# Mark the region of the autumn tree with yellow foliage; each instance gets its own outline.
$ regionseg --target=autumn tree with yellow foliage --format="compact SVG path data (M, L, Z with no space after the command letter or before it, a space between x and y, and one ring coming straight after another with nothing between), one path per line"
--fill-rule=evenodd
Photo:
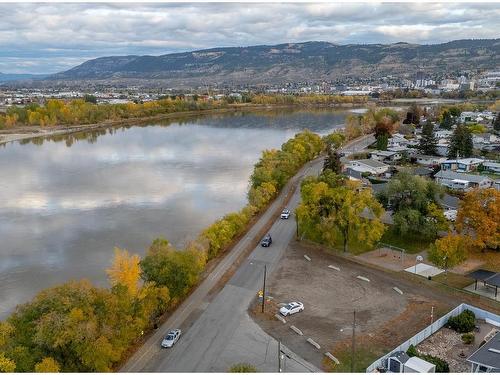
M461 263L467 259L467 254L469 249L470 243L469 239L463 235L449 233L448 235L435 241L435 243L430 246L428 253L429 260L437 266L446 270L455 266Z
M35 372L40 373L56 373L60 371L60 367L58 363L53 358L49 357L45 357L43 360L35 365Z
M378 241L386 228L380 219L384 211L381 205L373 196L370 189L360 189L359 184L351 181L346 181L327 168L318 178L310 177L304 180L301 189L302 202L296 210L300 233L310 239L332 246L341 246L346 253L349 243L355 240L370 245Z
M136 295L139 285L141 271L140 266L140 257L137 255L130 255L128 251L115 247L115 254L112 266L106 270L112 286L120 284L126 286L131 295Z
M500 192L492 187L487 189L475 189L466 193L459 206L455 226L459 234L470 237L474 246L482 250L486 248L490 248L494 249L500 247Z

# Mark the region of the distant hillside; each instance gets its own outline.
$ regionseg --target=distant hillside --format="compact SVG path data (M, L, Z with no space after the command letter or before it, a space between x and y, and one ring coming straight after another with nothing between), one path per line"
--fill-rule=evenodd
M338 78L360 78L390 75L401 77L414 75L417 70L432 72L453 72L461 70L494 69L500 65L500 39L492 40L459 40L441 44L423 45L400 43L385 45L381 44L361 45L338 45L326 42L293 43L270 46L265 45L244 47L216 48L183 53L168 54L160 56L117 56L97 58L86 62L67 71L50 76L49 80L88 80L111 81L130 80L159 80L176 85L225 84L249 84L295 82L317 80L332 80Z
M0 83L16 81L25 80L41 79L47 77L47 75L35 74L13 74L1 73L0 71Z

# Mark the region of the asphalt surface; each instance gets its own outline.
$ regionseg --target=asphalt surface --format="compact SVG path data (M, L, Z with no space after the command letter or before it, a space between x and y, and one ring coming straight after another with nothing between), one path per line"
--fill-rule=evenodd
M264 267L266 265L268 273L272 273L297 230L294 214L287 220L279 219L279 208L291 189L307 175L319 175L323 164L323 158L318 158L304 166L290 181L275 201L243 238L235 245L231 251L193 293L122 368L121 372L225 372L234 363L245 362L253 364L261 371L270 372L278 372L277 342L252 321L247 313L248 306L262 287ZM272 245L268 248L257 246L213 300L208 300L209 292L269 221L276 218L270 230L273 240ZM296 355L286 348L281 348L290 356L285 361L285 371L290 372L313 372L319 370ZM161 340L168 330L179 327L184 331L178 343L171 349L160 349ZM373 142L372 137L364 137L341 150L345 152L358 151ZM300 189L296 189L287 206L293 212L300 201Z

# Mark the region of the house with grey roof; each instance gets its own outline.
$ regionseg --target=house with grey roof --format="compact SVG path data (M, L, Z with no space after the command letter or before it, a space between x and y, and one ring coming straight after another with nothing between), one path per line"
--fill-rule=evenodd
M374 160L377 160L383 162L394 162L402 159L402 153L394 151L381 151L377 150L370 153L370 158Z
M487 161L483 163L483 167L485 171L490 172L497 174L500 174L500 163L496 162Z
M471 373L484 372L493 372L497 373L500 372L500 332L497 332L492 338L468 357L467 361L471 363Z
M415 156L416 162L417 164L428 167L432 167L440 165L442 162L446 161L446 157L435 156L429 155L417 155Z
M437 183L455 190L467 191L476 187L481 188L488 188L493 185L493 181L489 178L485 176L454 172L452 171L446 171L440 170L434 177Z
M384 173L388 171L389 167L388 165L379 161L371 159L363 159L361 160L353 160L348 163L346 167L358 172L365 173L369 173L373 175L379 175Z

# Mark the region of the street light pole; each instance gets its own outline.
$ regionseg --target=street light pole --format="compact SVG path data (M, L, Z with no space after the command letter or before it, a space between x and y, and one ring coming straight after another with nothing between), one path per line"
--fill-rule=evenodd
M265 291L266 283L267 265L264 265L264 274L263 283L263 287L262 292L263 290L262 297L262 303L261 312L264 313L265 299L265 295L266 289Z

